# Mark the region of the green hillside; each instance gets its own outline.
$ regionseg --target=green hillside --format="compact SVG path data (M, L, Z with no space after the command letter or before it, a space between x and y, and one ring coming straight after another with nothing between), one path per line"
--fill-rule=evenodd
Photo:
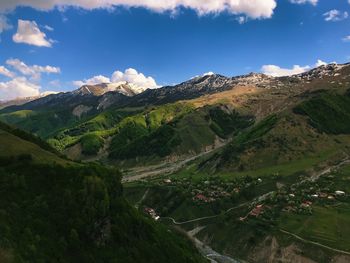
M224 105L217 105L196 109L181 115L161 125L144 126L144 129L140 129L138 134L127 138L117 135L113 138L110 150L110 157L120 160L146 156L156 158L167 156L171 154L180 155L202 152L206 147L214 145L219 138L226 139L233 133L237 132L249 126L253 123L253 118L248 116L242 116L235 111ZM133 126L130 130L125 133L129 135L134 133L138 130Z
M295 161L308 158L316 158L342 152L343 151L348 152L349 139L347 135L350 131L348 126L350 122L350 98L347 94L343 95L339 94L321 93L310 99L304 101L292 109L276 114L270 116L257 123L257 124L234 137L232 143L225 147L223 151L218 153L202 163L202 168L217 171L245 171L260 169L267 167L286 164Z
M324 132L332 134L350 134L350 94L343 95L327 93L325 93L312 99L304 102L300 105L295 108L294 112L305 115L309 118L310 124L316 128L321 132Z
M58 131L64 127L68 127L75 124L79 123L80 119L72 115L70 110L50 111L21 111L0 114L0 120L10 124L16 125L18 127L31 133L33 133L43 138L47 138L54 134Z
M92 164L88 165L80 165L72 163L66 163L52 153L39 147L35 142L26 140L17 136L18 130L14 134L5 126L7 130L1 128L0 179L1 183L0 196L0 262L164 262L171 258L176 262L204 262L190 242L186 240L175 231L155 223L136 212L124 199L122 187L120 181L121 175L117 170ZM9 141L6 147L13 145L12 149L2 147L4 142Z
M139 182L128 183L125 188L127 198L141 207L153 207L163 218L164 224L173 225L175 220L183 229L190 232L195 229L199 229L196 237L218 252L236 259L242 259L248 262L265 262L269 259L273 262L342 262L350 259L349 244L350 240L346 225L350 221L349 176L350 137L346 127L349 112L348 94L316 93L306 98L300 103L283 111L270 115L253 125L234 133L232 141L223 148L192 161L175 173L147 179ZM344 196L336 196L336 191L344 191Z
M25 156L30 154L34 162L41 163L58 163L63 165L68 163L68 161L57 156L58 152L54 149L48 144L37 137L28 133L8 125L0 122L0 157L19 156Z

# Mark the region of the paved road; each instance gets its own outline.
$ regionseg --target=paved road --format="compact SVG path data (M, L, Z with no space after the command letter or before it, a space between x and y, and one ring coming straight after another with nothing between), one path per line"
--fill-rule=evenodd
M161 217L161 219L168 219L172 221L175 225L181 225L189 223L201 221L207 219L215 218L221 215L228 213L233 210L243 207L249 204L248 202L241 204L237 206L230 208L223 213L217 214L217 215L202 217L186 221L181 222L177 222L174 218L170 217Z

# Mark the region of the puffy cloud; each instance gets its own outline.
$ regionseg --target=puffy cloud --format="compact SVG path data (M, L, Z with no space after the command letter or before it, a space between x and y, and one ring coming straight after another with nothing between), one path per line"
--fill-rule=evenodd
M310 67L309 66L305 66L303 67L298 65L294 65L291 69L283 68L280 67L275 65L265 65L262 67L262 71L264 74L276 77L284 76L288 76L302 73L310 69Z
M228 12L232 14L243 14L251 18L270 18L273 14L273 12L277 5L276 0L157 0L93 0L86 1L78 0L48 0L44 1L32 0L2 0L0 3L0 11L10 11L14 9L18 6L26 6L41 10L50 10L54 8L64 8L69 6L78 7L89 10L93 9L102 8L110 9L116 6L133 7L143 7L158 12L163 12L168 11L175 12L181 7L195 10L198 14L202 15L212 13ZM304 1L317 2L317 0L292 0L297 2Z
M323 61L319 59L318 59L315 65L313 66L317 67L324 66L328 64L328 63Z
M281 67L276 65L266 65L262 66L261 70L264 74L276 77L287 76L289 76L303 73L313 68L325 65L329 64L319 59L313 66L306 65L306 66L295 65L291 68L290 69Z
M346 36L342 39L344 42L350 42L350 35ZM349 0L349 1L350 1L350 0Z
M81 81L73 81L73 85L80 87L84 85L94 85L104 83L109 83L112 81L109 78L102 75L98 75L93 77L92 78Z
M325 21L330 21L334 22L343 20L348 18L348 12L342 12L338 10L334 9L323 14L324 18L325 16Z
M291 3L300 4L302 4L309 3L313 5L317 5L318 1L319 0L290 0Z
M10 78L12 78L16 75L14 73L9 70L5 67L4 66L0 66L0 74Z
M31 82L25 77L17 77L7 82L0 82L0 98L4 100L10 100L15 99L21 97L27 97L38 96L40 93L40 86Z
M60 68L47 65L48 66L41 66L35 65L29 66L22 61L18 59L7 59L6 64L11 66L18 71L24 75L31 76L32 79L36 80L40 80L41 74L42 73L46 73L48 74L53 73L55 74L60 73Z
M13 41L17 43L23 43L31 45L33 45L41 47L51 47L53 41L47 38L46 34L41 31L40 30L36 22L34 21L30 21L18 19L18 24L17 33L13 35Z
M88 79L82 80L73 81L73 85L80 87L84 85L94 85L102 83L111 83L126 82L135 85L135 86L144 88L149 89L159 88L159 87L156 82L152 77L147 77L143 74L132 68L129 68L123 72L119 71L115 71L110 78L102 75L98 75Z
M60 68L47 65L48 66L30 65L30 66L18 59L7 59L6 64L10 66L16 70L16 74L5 67L0 65L0 74L4 75L12 79L5 82L0 82L0 96L1 100L9 100L21 97L27 97L47 95L49 93L45 92L41 93L40 78L42 73L60 73ZM52 86L55 84L59 84L59 82L54 82L52 81L48 83Z
M151 89L159 87L156 82L152 77L147 77L143 74L142 73L138 73L135 69L131 68L130 68L124 71L124 73L120 71L115 71L112 76L111 80L113 81L111 82L119 82L124 81L133 84L137 86Z

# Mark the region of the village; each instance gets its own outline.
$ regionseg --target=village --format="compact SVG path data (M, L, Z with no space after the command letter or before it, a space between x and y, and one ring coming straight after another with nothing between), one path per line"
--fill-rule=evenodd
M193 182L187 178L179 179L164 179L160 184L179 187L183 189L190 196L192 200L198 204L205 203L211 203L217 201L221 199L239 195L241 189L247 185L243 183L237 181L233 182L228 182L224 181L218 177L215 177L210 179L197 182ZM255 181L250 183L252 184L261 182L261 178Z
M249 217L258 217L268 211L276 209L286 213L295 213L299 214L312 215L312 209L313 205L334 205L337 203L347 201L349 197L346 192L338 189L332 189L328 183L327 179L333 179L334 175L327 175L322 177L319 183L306 181L296 186L289 187L283 187L271 195L263 202L257 204L253 204L248 214L239 218L240 221L244 221Z
M283 212L290 213L307 214L312 215L312 205L327 205L347 199L349 197L345 191L331 187L327 183L327 179L332 179L333 175L328 175L323 178L320 184L313 182L306 181L295 186L288 187L283 185L278 187L279 189L262 201L252 203L247 214L241 216L238 220L243 221L251 217L257 218L267 212L276 209ZM158 181L157 184L160 186L176 187L182 189L186 194L195 204L200 205L212 203L221 200L225 198L234 201L238 201L246 191L252 191L248 194L252 194L264 181L260 178L244 178L240 180L236 180L229 182L225 181L218 177L205 180L194 182L187 178L182 178L178 179L174 178L166 178ZM160 217L154 208L145 207L144 212L152 218L157 221Z

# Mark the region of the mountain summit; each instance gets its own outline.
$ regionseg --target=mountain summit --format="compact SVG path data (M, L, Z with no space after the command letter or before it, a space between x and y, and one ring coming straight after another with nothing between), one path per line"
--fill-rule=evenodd
M74 93L72 94L87 95L91 94L95 96L100 96L108 92L116 92L122 94L126 96L133 96L143 92L148 88L138 86L134 84L123 81L124 82L110 83L103 83L92 85L84 85L78 89L72 92Z

